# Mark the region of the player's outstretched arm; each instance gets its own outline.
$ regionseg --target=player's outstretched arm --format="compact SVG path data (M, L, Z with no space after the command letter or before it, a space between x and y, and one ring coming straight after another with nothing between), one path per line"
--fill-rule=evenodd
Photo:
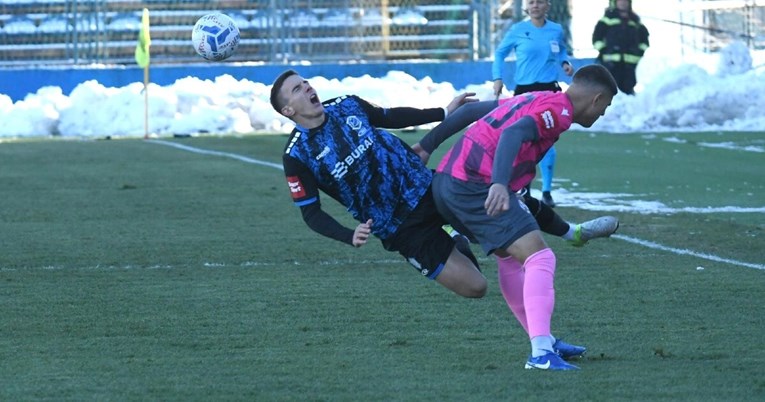
M356 239L356 231L345 227L331 216L322 210L319 203L317 202L300 207L302 216L305 223L314 231L322 235L344 243L358 247L355 243ZM371 227L369 232L371 233Z
M477 102L477 99L473 98L474 93L464 93L457 96L451 101L447 107L429 108L423 109L411 107L401 107L383 108L372 104L360 98L359 102L368 114L371 124L376 127L392 129L398 129L423 125L444 120L451 112L458 109L463 105L470 103Z
M492 110L497 107L498 103L495 99L491 101L483 101L467 104L461 107L456 111L448 116L444 121L434 128L417 143L412 146L413 149L420 157L426 164L430 155L439 145L452 136L487 114Z
M469 103L478 102L478 99L474 97L477 95L473 92L465 92L457 96L448 104L446 108L448 112L447 116L444 116L445 119L448 115L453 113L460 107L464 105Z

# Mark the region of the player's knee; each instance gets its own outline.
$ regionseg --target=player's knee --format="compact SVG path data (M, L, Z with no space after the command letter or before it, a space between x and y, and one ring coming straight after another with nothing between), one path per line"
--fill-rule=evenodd
M434 279L440 284L457 294L463 297L470 298L482 298L487 292L487 281L483 274L465 257L460 254L465 263L456 263L453 261L448 262Z
M481 274L479 278L466 282L459 293L462 296L468 298L481 298L485 296L487 292L487 282L485 278Z

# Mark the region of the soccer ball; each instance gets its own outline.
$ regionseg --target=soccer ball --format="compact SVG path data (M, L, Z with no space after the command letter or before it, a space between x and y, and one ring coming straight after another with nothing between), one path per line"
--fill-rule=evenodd
M192 31L192 43L197 53L205 59L213 61L221 61L226 59L234 53L239 44L240 38L240 31L232 19L227 15L220 13L211 13L200 18L196 23Z

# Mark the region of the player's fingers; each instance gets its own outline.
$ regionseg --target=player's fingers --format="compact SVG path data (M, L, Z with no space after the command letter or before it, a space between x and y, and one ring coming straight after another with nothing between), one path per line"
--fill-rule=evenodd
M496 216L500 214L505 211L509 210L509 198L502 196L494 196L487 198L485 206L488 215L492 216Z
M489 196L485 202L485 208L489 216L495 216L497 208L497 202L496 197L490 196Z
M353 240L353 244L355 247L359 247L365 244L367 244L366 243L368 239L368 235L360 234L361 233L356 233Z
M510 209L509 202L510 204L510 200L509 198L505 198L505 199L501 206L501 212L504 212L509 210Z
M372 230L371 228L372 224L372 220L370 219L366 222L358 225L356 232L358 234L363 234L368 237Z

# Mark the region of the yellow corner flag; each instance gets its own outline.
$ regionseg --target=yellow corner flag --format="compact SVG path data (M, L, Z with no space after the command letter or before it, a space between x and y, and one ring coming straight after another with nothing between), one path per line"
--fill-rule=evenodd
M135 59L138 65L143 68L148 67L150 62L150 46L151 44L150 33L149 12L147 8L143 9L142 21L135 53Z

